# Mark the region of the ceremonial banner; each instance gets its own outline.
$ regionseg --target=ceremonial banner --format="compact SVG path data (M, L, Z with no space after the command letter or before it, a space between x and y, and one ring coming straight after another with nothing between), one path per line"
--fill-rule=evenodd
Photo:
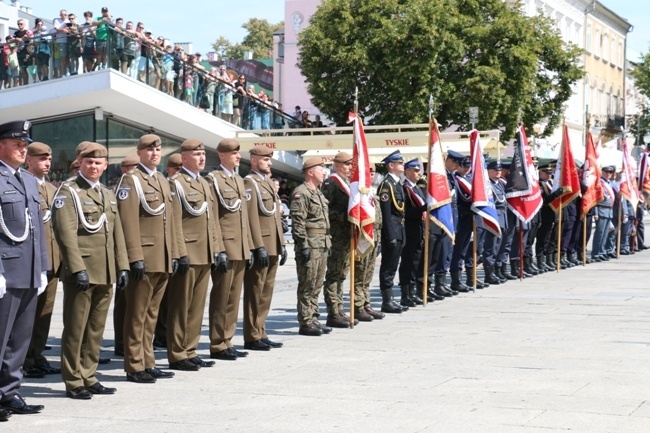
M554 176L554 181L553 192L562 187L562 194L548 205L556 212L581 194L580 182L568 135L568 127L565 123L563 126L563 138Z
M540 210L543 203L538 178L537 170L534 166L528 145L528 140L523 126L518 126L517 139L515 145L514 152L506 185L506 197L508 206L515 215L519 219L525 223L529 222L536 214Z
M647 152L643 152L640 157L639 166L639 173L638 184L640 187L640 191L647 197L650 193L650 156Z
M488 177L480 143L480 134L478 130L472 130L470 133L470 140L472 180L472 203L471 208L482 220L485 228L497 236L501 236L501 234L498 217L491 188L486 181Z
M603 194L602 185L600 181L601 175L601 171L598 164L597 149L594 143L592 134L588 132L585 153L585 160L582 175L582 183L585 188L582 199L581 206L581 217L583 217L599 202L604 198Z
M447 177L437 123L434 119L430 124L430 131L429 133L430 143L427 184L427 206L430 220L444 231L451 239L454 243L455 231L453 217L452 198Z
M635 212L640 200L639 190L636 181L636 177L632 168L630 160L631 156L629 152L626 140L622 140L622 147L623 156L622 161L622 169L620 181L620 194L631 203Z
M355 227L354 245L358 254L362 256L374 246L374 239L373 224L375 220L375 202L372 189L369 165L368 148L362 122L355 113L350 113L348 123L354 122L353 135L353 160L348 209L348 219Z

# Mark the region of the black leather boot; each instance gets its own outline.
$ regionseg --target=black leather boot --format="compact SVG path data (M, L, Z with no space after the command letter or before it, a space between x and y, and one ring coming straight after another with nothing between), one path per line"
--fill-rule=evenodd
M548 270L551 271L556 271L557 269L557 261L556 263L553 259L553 254L547 254L546 257L546 265Z
M454 296L452 292L451 291L446 289L444 283L445 275L435 275L434 280L435 284L434 285L434 290L433 288L434 293L440 296L447 297L449 297Z
M406 284L401 286L401 294L400 305L403 307L414 307L418 304L411 300L410 293L410 285Z
M423 299L420 297L421 291L418 292L415 284L411 284L409 287L409 297L413 304L414 302L415 304L416 305L424 305Z
M501 271L501 275L503 275L506 280L515 280L519 278L518 275L515 275L508 271L508 264L506 263L502 263L500 271Z
M526 257L526 261L527 259L530 263L530 266L533 271L534 271L534 275L537 275L542 273L542 272L536 265L536 263L533 257Z
M545 256L541 254L539 255L538 255L536 259L537 261L537 269L538 267L540 273L544 273L548 271L548 270L545 264Z
M469 288L470 287L474 286L474 273L475 269L473 268L466 268L466 284ZM489 285L489 284L484 283L479 279L477 274L476 283L476 288L478 289L482 289L490 286Z
M393 292L391 287L387 289L381 289L382 301L381 312L388 313L395 313L399 314L403 311L402 307L393 300Z
M529 274L533 275L533 276L538 274L538 272L535 272L532 267L531 264L531 262L529 258L524 257L524 271Z
M460 272L451 272L450 274L452 279L451 288L454 291L466 293L470 291L471 289L462 283L460 279Z
M485 263L484 262L483 268L484 266L485 275L484 279L486 283L494 285L499 285L503 282L497 278L495 274L495 267L492 265Z

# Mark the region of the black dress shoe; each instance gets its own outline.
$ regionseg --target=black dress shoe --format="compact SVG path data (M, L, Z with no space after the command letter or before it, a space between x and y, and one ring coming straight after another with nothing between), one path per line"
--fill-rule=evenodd
M69 391L66 392L66 396L73 399L86 400L90 400L93 396L93 395L89 390L84 387L81 386Z
M398 304L397 306L391 301L384 301L382 304L381 308L381 312L385 313L394 314L401 314L402 310L400 306Z
M23 372L23 377L26 378L41 378L45 377L46 373L44 371L37 367L32 367L28 369L29 370Z
M620 251L620 254L623 255L630 255L630 252L628 251L622 250L624 251Z
M211 367L216 363L213 361L205 361L200 358L201 357L196 356L192 358L189 358L189 361L195 364L200 367Z
M156 379L150 372L144 371L139 371L134 373L127 373L126 375L127 381L138 383L155 383Z
M228 349L225 349L220 351L211 353L210 357L214 359L225 360L237 360L237 355L233 353Z
M91 386L87 386L86 389L93 394L115 394L117 390L116 388L112 388L103 386L99 381Z
M111 362L111 359L109 358L99 358L98 363L99 364L107 364Z
M279 348L283 347L283 343L281 342L274 342L265 337L260 340L273 348Z
M153 343L153 347L156 348L167 349L167 339L164 337L160 337L162 338L154 338Z
M42 371L46 374L59 374L61 373L61 369L53 367L47 362L44 362L46 363L37 366L36 368L40 369Z
M44 405L28 405L25 401L22 396L16 395L9 400L1 402L0 406L8 411L12 412L14 414L31 414L38 413L44 409Z
M169 368L171 369L183 371L197 371L201 368L199 366L192 362L188 359L183 360L172 363L170 363Z
M145 372L149 374L151 376L156 379L165 378L171 378L175 376L175 373L173 372L162 371L156 367L153 368L145 369Z
M244 351L239 351L237 350L233 347L232 347L228 349L238 357L244 358L248 356L248 352Z
M11 412L8 411L2 408L0 408L0 422L3 421L7 421L10 416L11 418Z
M244 344L244 348L246 349L260 351L269 351L271 348L271 346L267 344L260 340L254 340L256 341L246 342Z

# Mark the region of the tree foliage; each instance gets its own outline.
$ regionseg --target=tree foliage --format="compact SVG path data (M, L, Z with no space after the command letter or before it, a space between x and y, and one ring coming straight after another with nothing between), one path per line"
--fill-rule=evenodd
M581 51L574 45L567 46L549 20L543 17L527 17L501 0L323 0L307 28L299 36L300 57L298 65L306 79L313 104L338 123L342 123L352 107L355 87L359 89L359 112L371 124L421 123L428 119L428 98L432 94L435 102L434 115L444 128L454 125L461 130L469 128L468 107L479 107L479 129L503 128L505 140L513 134L520 111L524 124L531 125L543 120L549 133L560 123L564 104L572 94L571 86L584 74L577 62Z
M233 44L225 36L221 36L211 45L222 59L242 59L246 51L253 52L253 58L268 58L272 56L273 46L273 34L284 26L283 22L275 24L271 24L265 19L252 18L241 26L248 31L242 42Z

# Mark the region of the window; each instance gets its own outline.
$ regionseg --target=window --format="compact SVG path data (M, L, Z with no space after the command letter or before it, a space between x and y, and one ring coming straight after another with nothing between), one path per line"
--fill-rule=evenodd
M624 66L624 58L623 60L624 54L623 46L622 42L619 42L618 47L618 49L617 64L619 68L623 68Z
M601 56L604 61L607 61L609 57L609 52L608 54L609 47L607 33L603 33L600 38L600 48Z
M613 67L618 59L618 54L616 50L616 40L613 36L610 41L610 59L609 59L612 65Z
M593 112L593 108L591 104L591 93L589 77L585 75L584 82L584 90L585 108L588 113L589 113Z
M594 45L594 54L597 58L601 56L601 39L600 30L596 28L595 32Z
M608 116L612 116L613 112L613 102L614 104L613 97L613 87L610 86L610 89L606 97L607 99L607 114Z

